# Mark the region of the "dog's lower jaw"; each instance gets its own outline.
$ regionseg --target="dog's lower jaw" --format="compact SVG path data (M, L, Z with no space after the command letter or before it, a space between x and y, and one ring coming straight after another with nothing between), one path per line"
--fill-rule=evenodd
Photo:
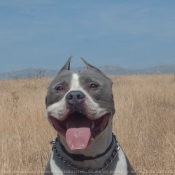
M80 150L73 150L75 151L70 150L67 144L66 140L64 136L60 134L59 137L60 137L60 141L65 148L67 152L71 153L72 154L81 154L85 156L89 156L94 157L97 155L102 154L108 148L112 141L112 125L111 120L113 118L110 118L109 122L105 129L91 142L92 143L88 145L86 149ZM96 160L92 161L74 161L76 165L78 165L84 167L98 168L102 166L103 166L104 163L106 159L108 159L110 155L111 154L113 149L112 149L105 155L105 159L104 156L102 160L100 158ZM71 161L69 157L65 157ZM111 134L109 134L110 132Z

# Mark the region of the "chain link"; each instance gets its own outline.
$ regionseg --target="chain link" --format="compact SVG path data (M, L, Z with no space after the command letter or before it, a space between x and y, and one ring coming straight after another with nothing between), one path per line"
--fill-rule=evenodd
M58 142L58 138L57 138L53 141L50 142L50 144L53 144L52 150L55 150L56 153L58 158L69 167L73 169L74 170L78 170L83 173L95 173L100 172L106 169L113 161L117 155L118 151L119 151L120 147L119 143L116 141L116 137L113 135L115 139L116 145L111 155L110 156L105 162L102 167L97 169L89 168L80 167L80 166L74 164L63 156L61 153L60 149L57 146L56 142Z

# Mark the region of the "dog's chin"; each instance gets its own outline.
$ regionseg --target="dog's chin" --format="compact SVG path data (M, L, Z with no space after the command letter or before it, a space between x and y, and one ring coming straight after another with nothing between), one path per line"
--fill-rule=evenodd
M94 120L90 119L90 117L83 114L79 112L74 112L72 113L67 115L63 121L61 121L57 119L52 116L49 116L49 118L54 127L57 132L65 137L69 147L71 150L80 149L85 149L95 137L99 135L106 127L108 124L111 114L110 112L105 114L97 119ZM76 145L77 146L72 146L72 145ZM76 144L75 142L76 139Z

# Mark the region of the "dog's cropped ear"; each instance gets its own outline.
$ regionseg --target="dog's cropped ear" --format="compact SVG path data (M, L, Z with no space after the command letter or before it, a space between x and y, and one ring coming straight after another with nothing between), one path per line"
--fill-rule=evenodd
M97 71L107 78L110 82L110 83L112 87L113 81L112 83L111 79L108 78L102 71L88 63L85 59L81 57L81 59L85 64L88 70L88 68L91 68Z
M81 57L82 62L83 61L87 68L91 68L96 69L98 70L97 68L89 64L85 59ZM99 70L99 71L100 71L101 70Z
M70 64L72 56L70 56L68 60L65 65L64 65L60 71L60 72L64 70L70 70Z

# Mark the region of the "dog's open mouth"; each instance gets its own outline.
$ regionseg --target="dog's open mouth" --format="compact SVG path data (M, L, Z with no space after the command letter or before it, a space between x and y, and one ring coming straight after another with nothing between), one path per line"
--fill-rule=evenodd
M51 116L49 116L50 119L56 131L66 137L66 140L68 145L71 150L81 149L85 149L88 145L90 141L94 138L101 132L104 130L108 123L108 121L110 117L110 113L108 113L104 115L98 119L94 120L91 120L87 117L81 113L77 112L74 112L69 115L68 115L64 121L57 120L57 119Z

